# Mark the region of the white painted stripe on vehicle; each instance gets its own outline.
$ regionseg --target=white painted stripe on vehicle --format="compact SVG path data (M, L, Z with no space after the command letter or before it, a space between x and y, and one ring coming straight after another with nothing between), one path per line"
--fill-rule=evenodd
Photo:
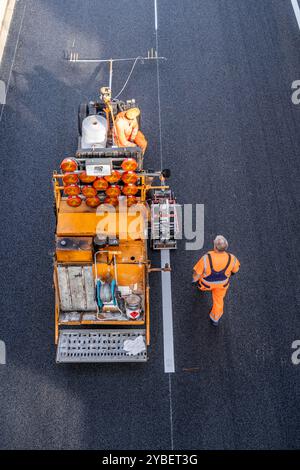
M299 4L297 0L291 0L291 1L294 11L297 21L299 29L300 29L300 11Z
M162 286L163 326L164 355L164 367L166 373L174 373L175 371L174 349L173 328L172 294L171 285L171 271L162 272L161 274ZM166 264L170 267L170 250L161 250L161 268L164 268Z
M157 0L154 0L154 4L155 16L155 29L157 32L158 28L158 22L157 7Z

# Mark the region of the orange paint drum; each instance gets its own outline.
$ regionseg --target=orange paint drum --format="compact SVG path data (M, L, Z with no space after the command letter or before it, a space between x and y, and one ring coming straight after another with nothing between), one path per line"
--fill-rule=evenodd
M117 197L107 197L104 202L105 204L109 204L114 206L115 208L119 203L119 201Z
M86 205L90 207L98 207L101 203L101 201L98 196L93 196L95 197L90 197L86 199Z
M111 186L107 188L106 193L106 195L112 198L116 198L121 194L121 190L119 186L115 185L111 185Z
M65 186L64 189L64 193L69 196L76 196L80 194L80 188L79 186L75 184L70 184L72 185Z
M85 171L81 173L80 173L79 177L81 182L86 183L94 183L92 182L96 181L97 177L93 176L89 176L85 173L87 172Z
M136 197L134 196L130 196L132 195L128 196L126 200L128 208L129 207L130 207L136 204L137 204L138 201Z
M138 187L136 185L130 184L128 184L124 186L122 190L123 194L125 194L127 196L132 196L136 195L138 191Z
M133 171L126 171L122 176L122 181L126 184L134 184L136 183L138 179L138 175Z
M112 171L111 175L105 176L104 179L111 184L114 184L120 181L121 177L121 173L116 170L112 170Z
M78 175L74 173L66 173L63 177L63 184L66 185L74 184L78 183L79 179Z
M78 196L69 196L67 200L67 204L72 207L79 207L81 205L82 201L82 199Z
M60 167L63 172L72 172L77 170L78 168L77 162L73 159L69 158L65 158L61 163Z
M136 160L132 158L127 158L122 162L121 166L124 171L135 171L137 169L138 165Z
M107 189L108 187L109 186L107 181L103 178L97 178L95 182L94 180L93 187L98 191L103 191Z
M93 197L97 196L97 191L93 186L89 185L82 187L82 194L87 198Z

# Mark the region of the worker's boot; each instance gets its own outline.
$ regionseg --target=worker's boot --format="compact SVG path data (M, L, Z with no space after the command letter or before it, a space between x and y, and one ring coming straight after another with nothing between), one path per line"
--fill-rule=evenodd
M215 327L217 327L219 325L219 321L215 321L211 319L210 320L211 324Z

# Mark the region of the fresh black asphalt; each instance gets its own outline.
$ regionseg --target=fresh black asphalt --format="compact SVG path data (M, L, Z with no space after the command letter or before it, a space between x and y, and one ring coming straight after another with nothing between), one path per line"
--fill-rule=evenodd
M216 330L208 323L209 297L200 295L191 285L191 270L202 252L186 251L184 240L172 257L173 309L176 374L164 374L160 275L153 273L151 279L152 341L149 363L142 365L55 365L52 260L54 229L51 174L63 157L75 151L77 138L76 113L78 103L96 97L98 88L109 80L106 66L70 64L63 60L63 51L74 45L82 57L135 57L155 46L154 7L151 0L63 0L20 0L17 5L0 73L0 79L11 82L0 126L1 175L1 309L0 340L6 341L7 365L0 365L1 410L0 415L0 449L226 449L294 449L300 446L300 366L293 365L291 359L293 340L300 339L299 294L299 197L300 109L291 102L291 83L300 78L300 33L290 1L266 0L158 0L159 53L169 59L160 65L160 88L162 127L163 165L173 170L170 181L181 204L205 204L205 237L203 250L208 250L215 235L221 233L229 239L230 249L241 261L241 271L232 281L221 326ZM142 109L143 130L150 140L146 158L151 169L160 168L156 65L146 63L137 66L123 96L127 98L135 97ZM115 93L121 89L131 65L116 65L113 83ZM153 255L154 263L159 264L159 255Z

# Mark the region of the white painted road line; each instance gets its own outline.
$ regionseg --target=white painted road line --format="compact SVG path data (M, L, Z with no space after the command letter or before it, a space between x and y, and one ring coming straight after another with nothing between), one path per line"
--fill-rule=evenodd
M174 437L173 414L173 410L172 391L172 383L171 374L169 374L169 402L170 420L170 436L171 446L171 450L174 450Z
M164 365L165 373L174 373L175 371L174 349L173 330L172 296L171 285L171 272L162 272L161 276L162 280L163 325L164 357ZM159 60L156 61L157 69L157 82L158 104L159 135L159 142L160 156L161 170L163 167L163 159L162 136L161 110L160 91ZM158 39L158 21L157 0L154 0L155 22L156 50L158 55L159 48ZM167 263L170 267L170 254L169 250L161 250L161 266L163 269Z
M299 29L300 29L300 10L298 0L291 0L291 1L294 11L297 21Z
M154 4L155 16L155 31L159 30L158 29L158 23L157 8L157 0L154 0Z
M6 43L10 27L11 22L16 1L17 0L0 0L0 63L1 63Z
M175 371L174 349L173 328L172 296L171 283L171 271L162 272L161 275L162 282L163 324L164 357L164 367L166 373L174 373ZM161 268L164 268L166 264L170 266L170 250L161 250Z
M20 38L21 33L25 16L26 11L27 3L25 2L21 20L20 27L18 33L15 47L11 66L10 68L8 80L6 90L6 94L4 102L3 102L0 114L0 123L1 123L6 102L7 95L9 90L10 83L12 75L13 68L15 63L16 56L19 44Z
M165 373L169 373L169 402L170 424L170 432L171 450L174 450L173 410L172 395L172 386L171 373L175 372L174 348L173 327L172 297L171 284L171 272L161 272L162 286L163 318L163 330L164 352L164 365ZM157 69L157 82L158 104L159 136L160 160L162 170L163 167L162 131L161 112L160 89L159 60L156 61ZM157 0L154 0L155 24L156 52L159 57L158 25L158 19ZM161 250L161 266L163 269L167 263L170 267L170 250Z
M162 129L161 110L160 89L160 83L159 64L159 60L156 61L157 75L157 88L158 106L158 110L159 132L159 145L160 157L161 171L163 168L163 158L162 137ZM154 0L155 16L155 29L156 51L158 57L159 55L159 48L158 33L157 26L158 22L157 18L158 14L157 9L157 0Z

